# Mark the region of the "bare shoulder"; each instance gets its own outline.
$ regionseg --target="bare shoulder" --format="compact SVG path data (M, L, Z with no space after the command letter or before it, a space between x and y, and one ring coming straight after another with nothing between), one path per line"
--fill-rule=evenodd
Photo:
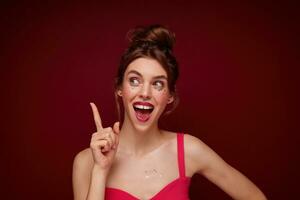
M193 175L200 172L206 167L209 162L209 160L212 160L212 158L218 155L207 145L201 140L198 138L192 135L188 134L184 134L184 138L185 158L186 166L187 170L187 174Z
M217 185L221 189L234 199L260 199L265 200L266 198L262 192L246 177L237 170L232 167L226 162L215 152L207 145L198 138L188 134L184 134L185 153L186 157L185 161L186 165L186 175L190 176L196 173L202 174L204 176L213 183Z
M184 140L185 152L187 155L188 156L194 157L195 156L199 156L199 154L203 154L204 153L210 149L203 141L196 137L192 135L188 134L184 134Z
M93 160L92 153L90 148L86 148L78 153L76 155L74 158L73 167L73 171L78 171L76 170L85 171L90 171L87 169L91 169L91 168L93 164Z
M86 199L86 195L88 192L89 185L90 181L91 171L93 164L93 160L92 153L90 148L86 148L75 155L73 165L72 179L74 199Z

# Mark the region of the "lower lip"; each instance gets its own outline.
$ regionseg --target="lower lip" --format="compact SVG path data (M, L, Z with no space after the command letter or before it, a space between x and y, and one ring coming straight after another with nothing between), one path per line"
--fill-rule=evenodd
M150 118L151 114L147 115L148 116L143 116L137 112L135 112L136 117L138 121L143 122L147 122Z

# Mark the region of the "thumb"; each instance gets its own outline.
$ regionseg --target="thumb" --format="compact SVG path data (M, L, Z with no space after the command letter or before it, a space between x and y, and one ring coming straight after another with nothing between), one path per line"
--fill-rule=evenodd
M113 131L117 134L121 133L120 132L120 122L115 122L113 126Z

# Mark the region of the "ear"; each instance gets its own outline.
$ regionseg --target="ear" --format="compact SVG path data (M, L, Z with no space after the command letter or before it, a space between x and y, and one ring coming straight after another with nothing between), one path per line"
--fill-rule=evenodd
M168 104L172 103L174 101L174 97L172 96L170 96L167 103Z
M117 95L121 97L122 97L122 92L119 88L117 91Z

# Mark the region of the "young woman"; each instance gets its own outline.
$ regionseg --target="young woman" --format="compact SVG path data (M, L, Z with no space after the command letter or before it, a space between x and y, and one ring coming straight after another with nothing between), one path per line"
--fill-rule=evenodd
M266 198L262 192L246 177L229 165L210 148L200 140L192 135L172 132L159 129L158 122L160 116L172 110L176 105L178 101L175 88L176 81L178 77L178 66L172 50L175 39L175 35L165 27L158 25L137 28L130 33L130 45L123 54L116 79L116 94L117 102L121 101L124 112L121 129L118 121L111 127L102 127L101 119L95 104L91 103L92 109L97 130L91 137L90 147L78 153L74 159L73 170L73 187L75 200L126 200L147 199L158 200L163 199L182 200L189 199L188 192L191 177L196 173L201 174L219 187L234 199L252 199L261 200Z

